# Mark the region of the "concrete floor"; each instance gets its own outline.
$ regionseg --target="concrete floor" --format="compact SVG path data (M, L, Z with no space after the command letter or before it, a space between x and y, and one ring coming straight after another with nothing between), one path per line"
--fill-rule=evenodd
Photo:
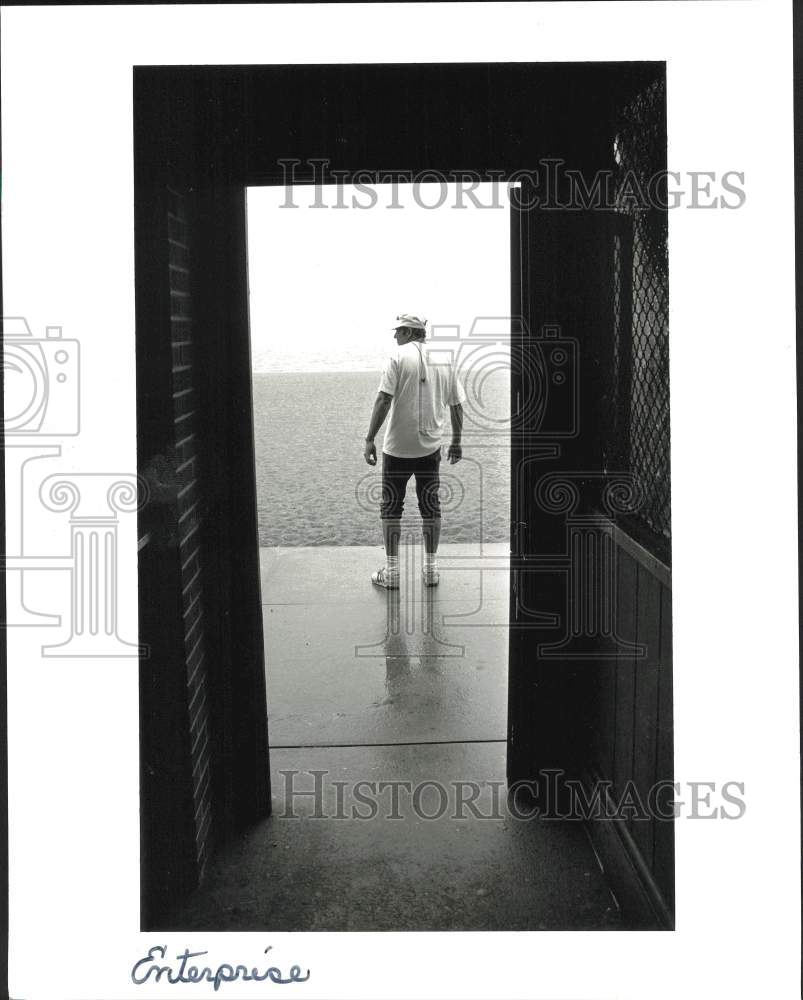
M169 920L163 929L254 930L444 930L611 929L619 926L618 910L580 823L519 819L508 806L504 783L505 768L508 576L505 546L444 546L440 554L441 582L438 588L422 587L418 547L412 544L403 551L401 591L384 592L370 584L370 573L384 562L381 547L262 549L261 554L274 814L224 849L211 865L203 886Z
M488 546L482 556L468 545L443 547L440 584L436 589L422 586L419 553L411 546L402 560L403 586L399 591L384 591L370 584L370 573L383 564L383 551L356 547L305 549L261 550L271 747L506 740L507 585L508 575L505 546Z

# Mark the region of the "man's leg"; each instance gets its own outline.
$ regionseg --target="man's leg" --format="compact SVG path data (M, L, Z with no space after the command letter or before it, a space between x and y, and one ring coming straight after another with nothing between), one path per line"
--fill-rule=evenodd
M400 534L400 519L382 519L384 545L386 554L387 561L393 560L397 566Z
M441 513L439 499L439 474L441 449L425 458L416 474L416 488L420 512L422 517L424 542L424 581L429 585L438 584L437 555L441 530Z
M406 484L410 474L403 467L403 462L383 453L382 478L382 498L380 512L383 530L383 539L386 555L385 567L378 573L372 574L372 581L381 586L399 587L399 569L398 554L400 534L400 522L402 514Z
M425 553L431 556L435 556L437 554L441 530L441 516L434 518L428 518L423 521L423 529Z

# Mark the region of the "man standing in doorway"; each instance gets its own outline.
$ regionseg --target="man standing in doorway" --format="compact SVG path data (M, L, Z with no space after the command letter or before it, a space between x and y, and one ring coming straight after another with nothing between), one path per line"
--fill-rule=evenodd
M386 565L371 575L373 584L388 589L399 589L398 549L405 492L410 477L415 476L417 500L422 519L425 551L423 577L426 586L436 586L439 581L437 555L441 526L439 494L439 473L443 427L446 409L450 410L452 437L447 456L451 465L462 459L462 437L464 391L451 364L432 362L425 345L426 321L408 313L397 317L394 335L398 348L390 357L383 372L364 447L364 458L369 465L377 465L377 455L374 440L389 411L390 417L383 447L381 516L386 557Z

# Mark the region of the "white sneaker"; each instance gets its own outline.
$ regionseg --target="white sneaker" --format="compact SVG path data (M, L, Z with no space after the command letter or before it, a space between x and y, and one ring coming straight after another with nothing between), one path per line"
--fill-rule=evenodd
M390 573L385 566L371 575L372 583L385 589L399 589L399 576L398 572L394 573Z

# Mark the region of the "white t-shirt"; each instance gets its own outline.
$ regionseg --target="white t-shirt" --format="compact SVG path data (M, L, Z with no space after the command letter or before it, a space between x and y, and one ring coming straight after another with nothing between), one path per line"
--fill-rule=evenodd
M465 394L452 365L440 357L432 357L423 341L412 341L399 347L389 358L382 375L379 391L393 396L383 447L383 452L394 457L411 458L426 456L440 448L448 407L465 401Z

